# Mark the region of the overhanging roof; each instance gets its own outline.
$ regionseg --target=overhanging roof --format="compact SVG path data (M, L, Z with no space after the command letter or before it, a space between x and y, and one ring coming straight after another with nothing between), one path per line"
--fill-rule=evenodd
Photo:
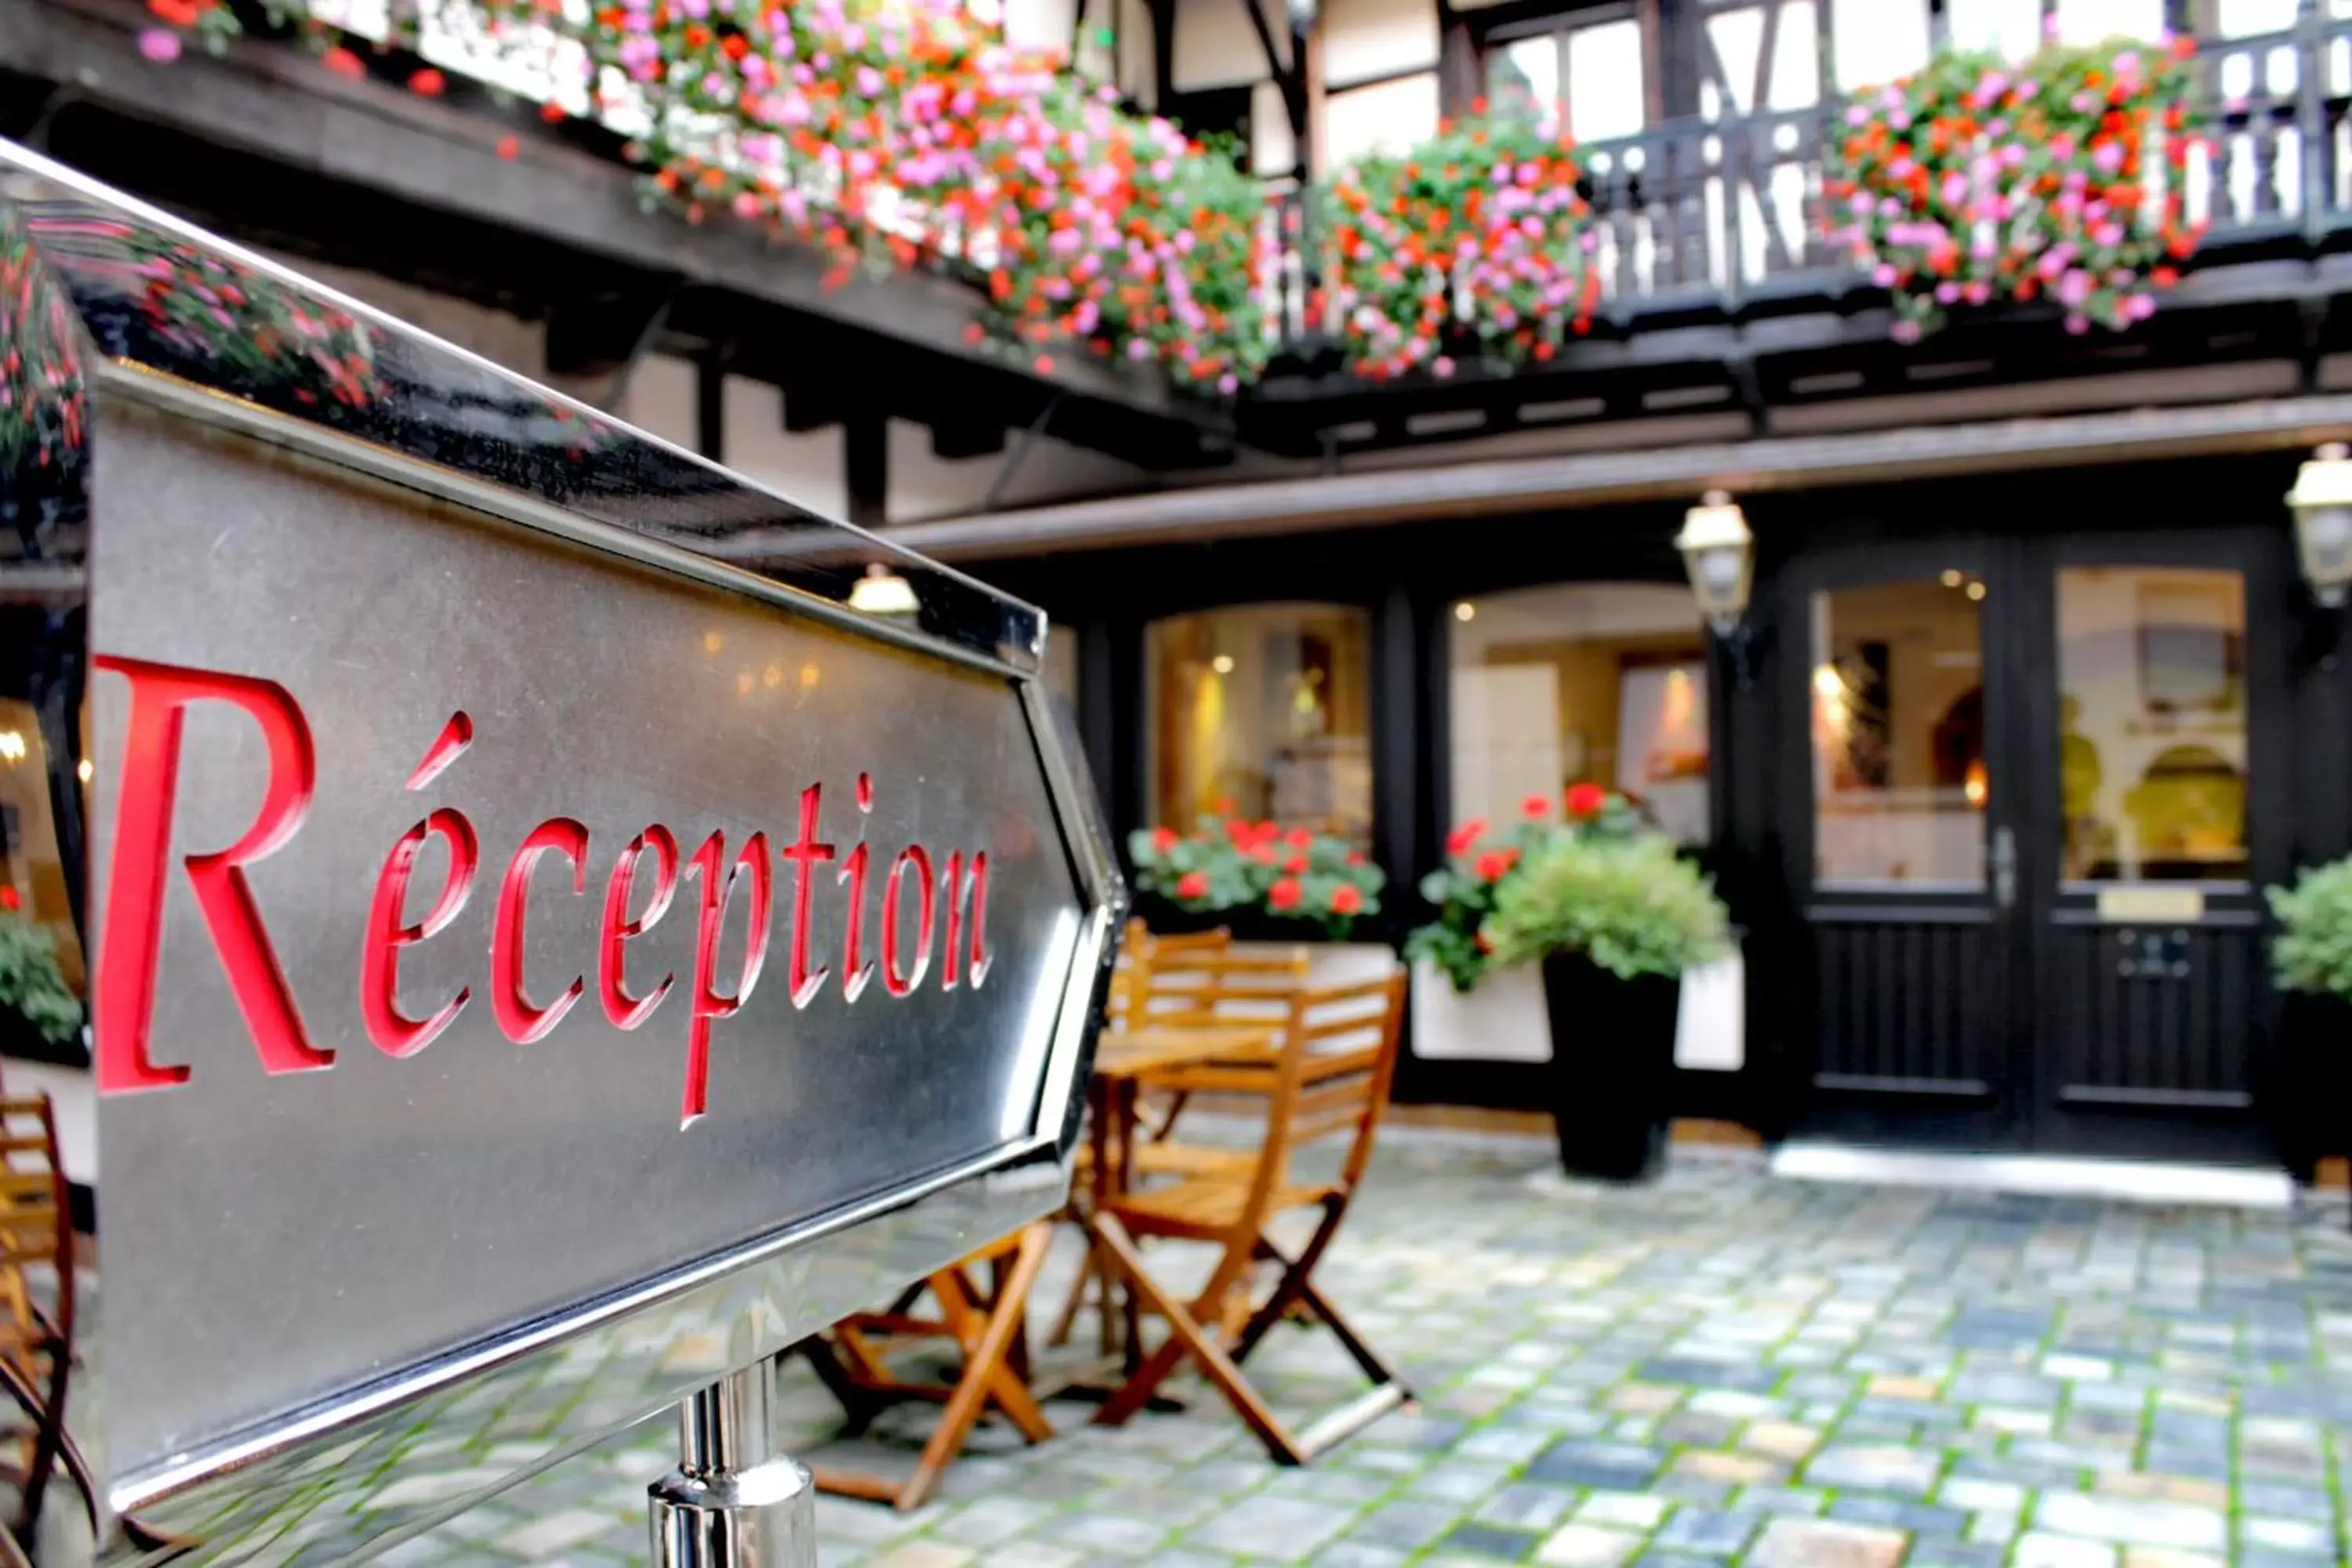
M888 538L933 557L965 560L1324 531L1630 501L1695 498L1710 486L1748 493L1990 472L2291 448L2342 437L2352 429L2352 395L2330 394L2203 405L1731 441L1176 489L1014 511L941 520L887 530Z

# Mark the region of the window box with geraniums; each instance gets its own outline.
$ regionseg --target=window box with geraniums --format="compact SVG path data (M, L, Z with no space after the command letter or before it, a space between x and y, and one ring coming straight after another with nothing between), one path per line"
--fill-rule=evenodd
M1563 1165L1571 1173L1633 1181L1654 1174L1663 1156L1669 1079L1683 971L1719 954L1729 944L1727 913L1704 876L1623 797L1582 784L1569 793L1564 821L1550 823L1547 802L1530 797L1527 821L1504 843L1487 844L1480 824L1467 825L1453 837L1449 867L1423 885L1440 917L1413 934L1407 950L1440 968L1457 989L1468 991L1502 975L1538 967L1549 1035L1554 1110Z
M1238 938L1283 937L1293 940L1310 934L1343 941L1358 921L1378 913L1385 875L1346 838L1304 826L1288 827L1228 814L1207 814L1185 835L1165 826L1134 832L1129 844L1138 889L1160 907L1145 909L1147 921L1161 931L1227 925Z
M1896 338L1910 342L1941 326L1954 311L2043 300L2056 305L2069 331L2127 328L2154 312L2156 292L2172 284L2201 232L2184 216L2189 169L2200 138L2193 121L2189 39L2161 45L2118 40L2094 47L2049 46L2020 65L1986 51L1945 50L1916 75L1856 94L1827 146L1824 193L1831 238L1894 297Z

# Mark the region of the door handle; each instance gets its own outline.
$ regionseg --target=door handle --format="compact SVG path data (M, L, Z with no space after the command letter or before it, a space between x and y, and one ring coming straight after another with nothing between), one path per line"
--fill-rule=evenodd
M2017 878L2015 836L2011 826L2003 826L1995 828L1992 834L1988 856L1996 907L2004 911L2014 907Z

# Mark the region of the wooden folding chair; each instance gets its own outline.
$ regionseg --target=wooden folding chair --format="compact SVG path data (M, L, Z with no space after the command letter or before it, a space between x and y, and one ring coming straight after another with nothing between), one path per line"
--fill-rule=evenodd
M1336 1236L1370 1158L1393 1075L1405 997L1405 976L1400 969L1379 980L1297 994L1274 1067L1214 1065L1169 1073L1170 1088L1267 1096L1265 1140L1245 1173L1211 1170L1147 1191L1119 1191L1089 1217L1089 1228L1145 1309L1167 1321L1169 1335L1100 1411L1098 1422L1118 1426L1141 1408L1183 1361L1192 1359L1281 1464L1301 1464L1412 1397L1396 1373L1371 1350L1312 1280L1312 1273ZM1330 1330L1374 1387L1294 1436L1248 1384L1240 1368L1272 1326L1299 1310ZM1139 1255L1138 1237L1209 1241L1223 1249L1205 1287L1189 1301L1177 1300L1153 1279ZM1339 1175L1328 1181L1297 1180L1292 1171L1293 1155L1318 1143L1347 1139ZM1309 1239L1295 1255L1284 1251L1267 1233L1270 1222L1305 1209L1321 1211ZM1249 1299L1250 1276L1259 1263L1274 1263L1279 1278L1262 1301Z
M1053 1432L1026 1385L1026 1300L1047 1253L1053 1226L1043 1220L1001 1238L929 1279L887 1312L856 1314L800 1347L861 1431L883 1407L906 1400L929 1400L945 1406L909 1477L900 1481L828 1466L812 1468L820 1490L891 1504L903 1512L920 1506L956 1458L974 1424L991 1408L1002 1414L1031 1445L1046 1440ZM952 1384L903 1380L888 1365L889 1355L911 1342L945 1337L954 1341L961 1355L961 1369ZM917 1317L908 1310L926 1292L935 1300L938 1318ZM992 1280L983 1288L973 1272L985 1263Z
M1269 1062L1296 996L1306 988L1310 954L1304 946L1234 951L1227 932L1167 938L1144 932L1129 949L1132 958L1118 1020L1125 1028L1216 1028L1229 1033L1238 1025L1265 1025L1267 1046L1258 1056ZM1231 1168L1250 1159L1246 1152L1169 1144L1165 1142L1189 1095L1180 1089L1158 1108L1097 1107L1119 1121L1107 1147L1112 1158L1112 1184L1122 1184L1129 1164L1161 1172ZM1065 1345L1089 1295L1098 1302L1106 1352L1113 1346L1108 1263L1091 1251L1055 1321L1047 1343ZM1082 1220L1087 1196L1094 1188L1092 1142L1082 1145L1073 1183L1074 1203ZM1139 1121L1148 1136L1141 1145L1132 1138Z
M73 1362L76 1243L71 1221L69 1184L63 1170L53 1109L48 1095L0 1095L0 1389L32 1425L20 1437L17 1458L6 1464L22 1500L13 1532L29 1550L48 1482L61 1463L74 1481L95 1524L96 1495L93 1478L64 1429ZM35 1272L49 1275L53 1305L44 1307L35 1289Z
M1160 934L1151 933L1140 918L1129 921L1109 989L1107 1021L1113 1028L1127 1026L1130 1000L1138 990L1148 987L1146 977L1154 965L1179 967L1187 956L1226 952L1232 944L1231 931L1222 927L1197 933Z

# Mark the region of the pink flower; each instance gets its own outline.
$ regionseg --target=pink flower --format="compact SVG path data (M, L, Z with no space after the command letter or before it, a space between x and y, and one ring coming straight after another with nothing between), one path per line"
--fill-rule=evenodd
M178 58L182 51L182 42L177 35L165 29L149 28L140 32L137 38L138 48L144 58L156 63L169 63Z

